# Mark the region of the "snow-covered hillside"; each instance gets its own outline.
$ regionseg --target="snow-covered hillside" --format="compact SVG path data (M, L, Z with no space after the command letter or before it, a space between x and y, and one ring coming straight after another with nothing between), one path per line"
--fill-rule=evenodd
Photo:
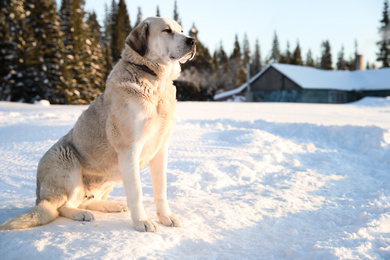
M170 228L160 225L159 233L139 233L133 229L128 213L107 214L96 212L96 222L78 222L62 218L44 226L20 231L0 232L0 259L254 259L390 259L390 99L368 98L354 104L338 105L270 103L178 103L177 127L171 140L168 170L168 197L172 209L182 220L183 228ZM52 144L69 130L86 107L74 106L43 106L0 102L0 222L30 209L35 204L35 172L39 159ZM142 177L145 208L150 217L156 220L151 180L147 169L142 169ZM123 188L119 183L108 199L125 201Z

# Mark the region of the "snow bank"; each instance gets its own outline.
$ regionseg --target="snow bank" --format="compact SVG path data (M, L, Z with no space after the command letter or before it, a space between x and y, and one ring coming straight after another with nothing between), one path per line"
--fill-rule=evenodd
M50 102L47 100L42 100L38 101L35 101L34 104L37 105L46 106L50 106Z
M383 98L381 97L366 97L358 101L352 103L350 104L362 106L381 107L389 107L390 105L390 97Z
M129 213L107 214L96 212L96 221L83 223L61 218L47 225L27 230L0 233L0 252L3 259L136 259L386 259L390 259L390 119L390 109L386 106L291 104L269 103L178 103L177 125L169 148L168 182L168 197L172 209L183 221L183 228L169 228L161 225L158 233L139 233L132 228ZM0 221L24 212L35 204L35 170L40 157L53 143L70 129L85 107L70 106L66 107L56 106L44 107L0 102L0 156L3 160L0 166ZM152 186L149 172L146 168L141 171L145 208L148 215L156 220ZM108 199L125 201L122 185L117 185Z
M234 96L226 100L228 102L245 102L246 98L243 96L237 95L239 96L233 95Z

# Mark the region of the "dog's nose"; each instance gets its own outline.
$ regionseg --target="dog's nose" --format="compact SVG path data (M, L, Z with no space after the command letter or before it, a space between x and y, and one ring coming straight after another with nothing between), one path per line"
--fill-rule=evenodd
M194 38L188 37L186 41L187 44L191 46L195 44L196 42L196 40Z

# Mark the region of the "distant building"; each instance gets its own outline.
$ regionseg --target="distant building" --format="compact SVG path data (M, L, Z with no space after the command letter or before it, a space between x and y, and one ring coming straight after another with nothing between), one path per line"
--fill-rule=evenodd
M215 94L214 100L223 100L234 99L238 96L245 96L247 101L260 102L293 102L316 103L343 103L356 101L366 96L376 96L381 97L390 96L390 68L385 68L377 70L338 71L324 70L302 66L283 64L272 64L254 76L249 81L237 88L226 92Z

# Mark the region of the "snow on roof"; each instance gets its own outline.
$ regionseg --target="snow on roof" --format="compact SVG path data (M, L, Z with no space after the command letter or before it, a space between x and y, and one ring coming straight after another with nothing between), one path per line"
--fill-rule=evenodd
M304 89L333 89L349 91L356 90L390 90L390 68L386 68L377 70L353 71L343 71L323 70L310 67L300 66L285 64L272 64L272 66Z
M247 88L248 83L246 81L244 84L239 87L225 92L219 93L214 96L214 100L218 100L235 95L243 91ZM269 66L268 67L258 73L249 80L250 85L253 81L254 81L262 74L266 71Z
M237 88L227 91L219 93L215 95L214 96L214 100L217 100L232 96L237 94L244 90L247 86L247 83L244 83L244 84Z
M272 67L283 74L298 85L305 89L332 89L349 91L356 90L390 90L390 68L384 68L377 70L351 71L344 71L324 70L310 67L285 64L271 64L263 70L250 79L250 84L259 77L267 70ZM216 94L213 99L217 100L241 93L247 86L247 82L235 89L221 93Z

